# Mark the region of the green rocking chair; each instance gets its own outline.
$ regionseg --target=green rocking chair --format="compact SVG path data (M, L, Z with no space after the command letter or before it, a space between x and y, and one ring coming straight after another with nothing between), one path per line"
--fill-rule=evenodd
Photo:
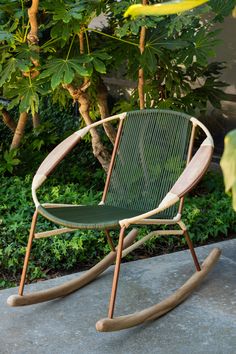
M32 185L32 194L36 209L33 217L19 289L19 294L10 296L7 303L11 306L19 306L33 304L50 300L64 296L84 286L93 280L115 262L115 266L109 308L107 317L98 321L96 327L98 331L113 331L135 326L146 321L153 320L168 312L186 299L208 273L220 256L220 250L215 247L200 267L200 265L185 226L181 219L184 197L196 184L207 170L213 153L213 141L209 132L203 124L195 118L185 114L173 111L152 109L123 113L110 117L86 127L74 133L56 147L41 164L34 177ZM191 252L196 270L191 278L173 294L161 302L134 314L114 318L114 311L121 259L152 237L157 235L175 235L184 236ZM89 131L104 123L119 119L118 131L102 199L99 205L91 206L60 204L40 204L37 198L36 191L43 183L60 162ZM31 247L34 239L56 235L76 230L77 229L93 229L104 230L112 251L101 261L77 279L71 280L59 286L33 293L23 294L24 286ZM179 230L160 230L154 231L145 236L141 240L135 241L137 230L133 228L125 238L125 231L132 225L162 225L179 225ZM62 227L58 229L35 233L38 214ZM194 139L199 128L204 132L205 138L192 158ZM109 233L111 229L120 229L118 246L116 248Z

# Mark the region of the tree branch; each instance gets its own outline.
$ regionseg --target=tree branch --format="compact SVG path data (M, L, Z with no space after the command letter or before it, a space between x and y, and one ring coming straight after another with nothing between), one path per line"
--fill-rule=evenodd
M100 79L97 88L97 100L100 113L101 117L101 119L103 119L109 116L108 102L107 101L108 97L108 93L107 88L104 83L102 79ZM113 125L108 122L103 124L104 129L106 133L106 134L114 146L116 135L116 130L113 126Z
M143 68L140 67L138 73L138 92L140 105L140 109L144 109L145 107L144 87L145 80L144 79L144 72ZM144 25L143 27L141 27L139 44L140 54L142 55L145 49L145 43L146 29ZM148 0L142 0L142 4L145 5L149 4Z
M20 144L21 140L24 135L24 132L27 121L28 115L26 112L22 112L20 115L15 131L10 148L10 150L15 149L13 148L18 148Z
M39 0L32 0L32 4L30 8L28 10L28 14L30 26L31 28L27 38L31 45L32 44L37 45L39 41L38 36L38 29L37 14L38 12Z
M4 109L1 110L2 116L2 118L5 125L14 133L16 129L16 124L15 122L11 117L8 111Z

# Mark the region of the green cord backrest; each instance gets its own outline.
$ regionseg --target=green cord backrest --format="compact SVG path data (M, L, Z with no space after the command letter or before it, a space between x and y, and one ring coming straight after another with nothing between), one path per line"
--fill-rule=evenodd
M174 184L186 165L186 161L191 129L190 116L178 112L163 110L155 110L145 110L128 112L124 122L116 156L106 197L105 204L120 207L137 210L141 212L145 212L156 208L164 197ZM177 213L179 207L175 205L162 213L158 214L158 218L173 218Z

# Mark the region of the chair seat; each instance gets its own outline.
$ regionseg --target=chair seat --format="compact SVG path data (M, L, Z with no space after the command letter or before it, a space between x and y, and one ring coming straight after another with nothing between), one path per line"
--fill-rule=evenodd
M49 220L57 224L71 228L90 229L102 229L118 227L119 225L119 220L126 218L133 217L142 213L139 211L105 205L85 206L77 206L73 205L69 206L47 207L47 208L40 205L38 208L38 212L43 216Z

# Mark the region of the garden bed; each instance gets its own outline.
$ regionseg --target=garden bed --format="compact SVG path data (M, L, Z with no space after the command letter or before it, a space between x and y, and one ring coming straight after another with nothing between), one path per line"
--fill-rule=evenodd
M0 288L14 286L19 282L28 236L32 214L34 209L30 191L31 177L24 178L14 177L3 178L0 192L3 198L0 208L1 215L0 238ZM71 234L66 234L45 239L36 240L33 245L29 269L28 282L36 281L88 269L110 251L103 232L82 230ZM185 200L185 206L183 214L183 220L189 228L189 232L195 246L201 245L233 238L236 230L236 218L231 206L231 198L225 194L221 175L215 172L209 172L199 185ZM75 183L59 185L53 180L42 189L42 199L49 201L88 204L97 204L101 198L101 192L96 192L92 189L87 191ZM126 258L127 261L150 257L162 254L174 252L187 248L184 237L166 237L154 238ZM47 220L39 218L38 229L44 230L51 226ZM151 228L140 228L140 237L149 232ZM117 232L112 236L117 240Z

